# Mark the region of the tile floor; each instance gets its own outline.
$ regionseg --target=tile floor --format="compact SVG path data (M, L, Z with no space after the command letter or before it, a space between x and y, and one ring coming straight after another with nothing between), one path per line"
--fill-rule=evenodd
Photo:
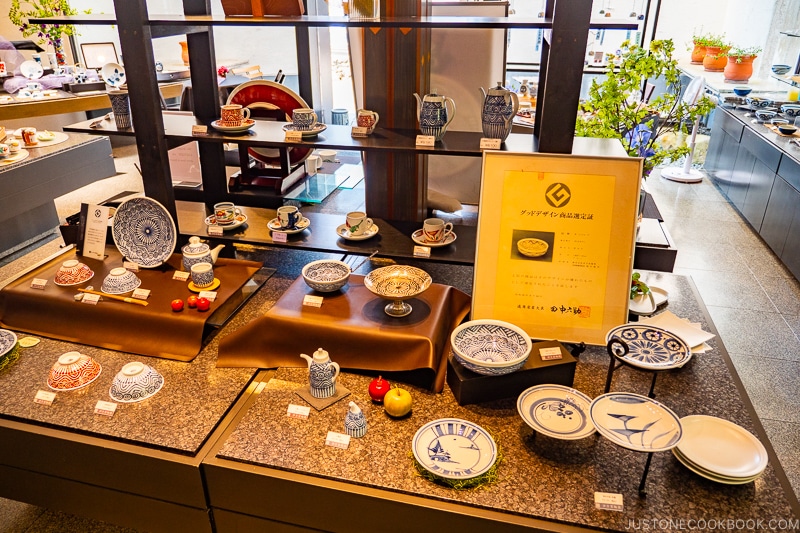
M796 494L800 494L800 398L797 376L800 372L800 285L738 213L707 180L699 184L680 184L660 179L655 172L646 185L653 195L679 251L674 273L691 276L708 308ZM0 532L118 532L133 531L108 524L0 498ZM98 201L125 190L142 190L136 171L125 173L123 168L131 166L131 148L115 149L122 175L108 180L104 184L75 192L59 200L59 211L72 214L81 201ZM333 203L353 209L353 199L334 198ZM59 240L53 240L34 252L44 255L47 248L57 247ZM5 270L14 266L0 264L0 279L5 279ZM474 212L464 212L464 220L475 220Z

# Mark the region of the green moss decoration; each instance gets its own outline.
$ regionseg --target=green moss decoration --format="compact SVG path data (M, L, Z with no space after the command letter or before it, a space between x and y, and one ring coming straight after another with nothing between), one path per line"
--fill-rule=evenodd
M16 344L14 348L5 356L0 359L0 371L2 371L6 366L10 365L18 360L20 356L20 349L19 344Z

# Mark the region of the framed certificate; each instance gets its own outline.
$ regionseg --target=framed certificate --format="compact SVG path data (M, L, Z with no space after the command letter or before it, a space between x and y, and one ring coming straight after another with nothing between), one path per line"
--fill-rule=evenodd
M604 345L606 332L627 321L628 306L643 160L634 158L486 151L483 157L482 182L473 288L472 319L491 318L510 322L524 329L533 338Z

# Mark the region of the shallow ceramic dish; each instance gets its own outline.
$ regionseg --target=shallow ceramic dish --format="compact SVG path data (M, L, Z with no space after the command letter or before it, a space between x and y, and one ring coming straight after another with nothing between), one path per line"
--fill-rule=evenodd
M777 125L779 132L785 135L794 135L797 131L797 127L793 125L785 124L779 124L781 125Z
M483 375L501 375L513 372L522 367L527 359L532 348L532 341L525 331L514 325L503 321L487 319L480 319L466 322L457 327L451 334L450 340L454 355L459 362L470 370Z
M124 365L120 371L115 377L109 390L109 394L114 401L125 403L132 403L142 401L151 397L157 393L164 386L164 378L155 369L141 362L132 362Z
M746 478L733 478L717 475L712 472L703 469L683 456L677 447L676 447L671 450L676 459L688 469L700 476L715 482L728 485L741 485L753 482L761 476L760 474Z
M782 114L788 117L793 117L800 116L800 104L783 104L780 108Z
M87 265L76 260L69 260L63 262L61 266L54 276L54 284L61 286L72 286L84 283L89 280L94 276L94 272Z
M247 131L252 128L255 124L255 120L251 119L245 119L240 126L225 126L221 124L219 120L214 120L211 124L214 129L227 133L243 133Z
M734 94L740 97L744 97L748 95L749 95L752 90L750 87L742 86L738 86L733 88L733 90Z
M351 234L346 224L342 224L337 227L336 231L338 235L342 238L346 240L356 241L365 240L373 237L379 233L379 228L375 223L366 231L360 235L355 235Z
M769 109L760 109L755 111L755 115L759 120L763 121L767 121L772 119L777 116L777 111Z
M681 421L673 411L653 399L633 393L606 393L594 399L589 408L590 417L598 432L619 446L636 451L645 452L654 452L670 450L679 444L683 435Z
M233 223L229 224L225 224L221 225L216 223L216 217L213 215L207 216L204 222L208 226L214 226L221 227L223 231L227 231L238 228L247 222L247 216L243 214L239 214L235 216Z
M50 369L47 382L48 385L51 389L59 391L69 391L79 389L88 385L97 379L102 371L102 365L89 356L74 351L62 354Z
M299 220L293 228L283 228L280 223L280 220L276 217L268 222L268 228L272 231L281 232L289 234L294 234L302 232L310 226L310 220L304 216L300 221Z
M448 418L428 422L417 431L412 440L412 451L419 464L428 471L437 476L448 479L470 479L484 474L493 466L497 459L497 445L487 431L477 424L462 419Z
M101 76L107 85L117 88L127 82L124 68L118 64L114 63L106 63L101 70Z
M433 242L427 241L424 237L422 229L418 229L412 233L411 237L414 242L419 245L434 248L447 246L456 241L457 235L452 231L449 232L441 242Z
M772 106L773 102L772 100L760 97L746 97L745 101L752 109L764 108Z
M648 370L663 370L682 367L692 358L691 349L683 339L665 329L648 324L631 322L614 328L607 333L606 338L607 343L613 339L617 339L625 344L629 350L624 354L615 353L617 358L633 366Z
M26 60L20 64L19 68L21 73L24 77L32 80L41 78L43 74L43 69L42 65L38 62L33 60Z
M112 236L115 244L123 256L143 268L155 268L162 264L171 256L176 245L177 235L175 223L167 210L157 201L144 197L135 197L125 201L118 206L112 222Z
M517 401L517 408L518 412L525 422L533 429L538 432L554 438L566 440L576 440L584 438L595 433L595 428L589 417L589 407L592 400L583 393L572 388L561 385L551 384L545 384L532 387L522 392Z
M387 314L394 317L406 316L412 312L412 306L404 301L422 294L433 283L429 273L415 267L402 265L393 265L371 271L364 279L364 285L371 292L385 299L393 300L383 309Z
M749 478L760 475L768 465L768 455L764 446L755 436L737 424L720 418L702 415L691 415L681 419L684 432L684 436L677 450L694 465L715 475L731 478Z
M658 307L668 302L668 292L660 287L650 286L650 293L652 296L652 301L649 295L645 294L639 294L629 301L629 313L637 315L649 315L654 313Z
M777 75L782 76L788 73L791 68L791 66L790 65L782 64L773 64L771 67L772 72L776 74Z
M104 280L101 287L101 291L107 294L117 295L129 293L139 287L141 283L141 279L137 277L134 273L122 267L118 267L111 270Z
M318 122L309 130L299 130L292 124L287 124L283 126L283 131L289 132L300 131L303 138L314 138L327 129L326 125Z
M0 329L0 357L3 357L7 354L13 350L17 343L17 337L15 333L11 331L4 329Z
M307 285L316 291L325 293L339 290L348 282L351 271L349 266L345 263L341 261L325 259L311 262L305 265L302 270L302 276Z

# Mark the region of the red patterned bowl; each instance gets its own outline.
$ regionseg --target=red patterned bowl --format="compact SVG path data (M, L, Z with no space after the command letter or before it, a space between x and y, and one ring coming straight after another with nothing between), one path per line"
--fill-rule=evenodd
M49 373L47 384L51 389L59 391L67 391L79 389L90 384L99 377L102 370L101 365L89 356L75 352L68 352L61 355L57 361L52 367Z
M89 280L93 277L94 273L86 264L81 263L77 260L68 260L63 263L56 274L54 281L56 285L63 286L71 286L81 284Z

